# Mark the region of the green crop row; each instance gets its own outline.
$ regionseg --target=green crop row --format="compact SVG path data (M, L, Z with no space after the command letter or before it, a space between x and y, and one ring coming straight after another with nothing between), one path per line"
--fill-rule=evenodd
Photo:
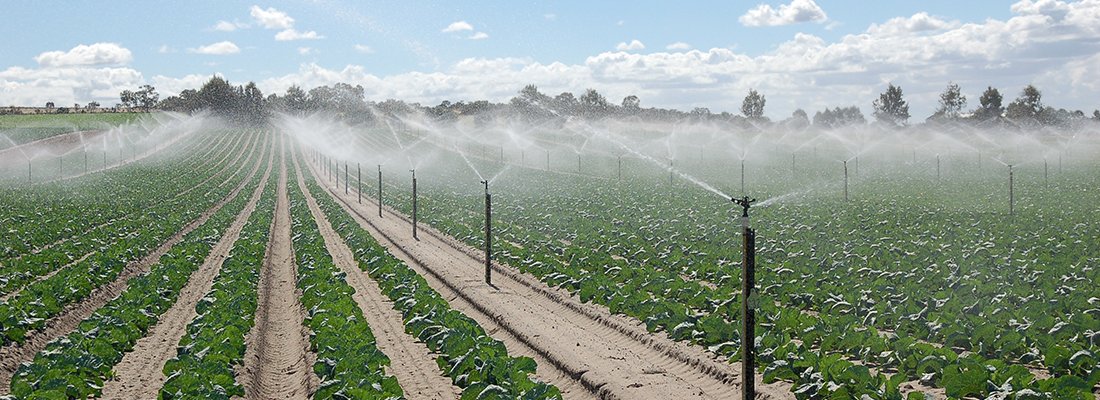
M536 371L536 363L528 357L509 356L503 343L490 337L476 321L449 306L446 300L427 284L424 278L388 252L376 241L316 183L312 176L305 176L310 191L326 215L333 229L339 233L353 250L361 269L368 272L403 315L406 331L424 342L437 356L437 362L441 370L456 385L463 388L462 399L505 398L519 398L528 399L561 398L560 392L555 386L533 380L530 375Z
M403 398L404 393L397 379L387 373L385 369L390 363L390 359L377 348L375 338L361 310L351 296L355 290L346 283L344 273L335 266L302 192L297 189L297 173L291 169L289 181L291 186L290 207L294 251L298 274L297 287L302 290L301 302L307 313L304 324L311 329L310 348L318 357L312 369L323 383L313 397L319 399L392 399Z
M19 294L0 305L0 332L4 333L3 344L22 343L27 332L41 329L49 319L57 315L67 306L83 300L97 288L114 280L128 264L144 257L166 240L230 193L236 185L226 185L222 187L212 187L208 192L194 191L177 198L179 206L150 214L145 226L137 231L118 238L115 243L95 253L78 263L62 269L50 277L27 285ZM201 177L193 177L197 182Z
M163 372L168 378L160 392L160 399L194 398L223 399L244 395L244 388L235 381L234 367L242 363L245 351L245 338L252 328L257 307L257 285L269 238L275 207L278 174L272 173L255 210L249 218L228 257L224 260L209 292L196 306L197 317L190 323L177 349L177 356L166 363Z
M84 321L71 333L52 342L29 363L21 366L11 381L12 395L20 398L86 398L100 395L104 380L109 378L112 369L134 346L175 302L180 292L191 276L205 260L221 236L250 200L251 194L261 182L263 175L258 173L233 201L228 203L201 226L189 233L154 265L148 274L132 279L126 291L105 305Z

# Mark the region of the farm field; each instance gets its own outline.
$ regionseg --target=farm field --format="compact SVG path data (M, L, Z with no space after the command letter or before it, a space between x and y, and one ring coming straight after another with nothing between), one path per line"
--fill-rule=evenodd
M0 115L0 150L10 147L69 133L80 131L105 130L132 122L147 114L141 113L90 113L84 114L74 113L70 114L7 115Z
M236 128L206 116L160 114L106 130L120 147L101 146L97 168L76 168L84 150L0 167L0 366L0 394L18 398L594 398L741 398L742 209L730 200L743 195L760 199L748 209L756 238L756 352L755 390L771 399L865 398L878 399L957 398L1094 399L1100 392L1100 178L1100 139L1090 132L1071 137L1039 132L918 131L868 139L869 132L803 132L791 137L766 137L766 132L726 132L710 127L604 123L515 131L505 126L441 128L415 119L384 126L347 125L323 119L281 116L266 127ZM486 204L492 194L491 283L485 282ZM698 146L667 145L671 132ZM1002 135L995 145L985 135Z

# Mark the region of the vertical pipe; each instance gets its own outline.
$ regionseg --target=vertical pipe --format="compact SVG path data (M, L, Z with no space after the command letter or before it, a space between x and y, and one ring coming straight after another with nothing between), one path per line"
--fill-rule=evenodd
M1049 171L1048 162L1044 157L1044 186L1046 186L1049 184L1048 179Z
M741 192L743 196L745 192L745 162L743 158L741 161Z
M500 161L502 164L505 160L504 159L504 147L502 146L500 146Z
M550 152L547 148L546 153L546 170L549 171L550 171Z
M982 154L981 150L978 150L978 163L977 163L979 173L982 169Z
M382 173L381 166L379 163L378 168L378 213L379 217L382 217L383 198L382 197Z
M524 167L525 165L525 151L523 150L521 150L521 164L520 162L521 167Z
M32 163L31 164L31 159L28 158L27 163L28 161L28 182L31 182L32 180L32 171L31 167Z
M87 173L88 171L88 156L86 147L85 146L84 153L84 173Z
M937 154L936 161L937 159L936 168L936 174L937 180L940 180L941 176L941 162L940 155Z
M361 204L362 202L362 182L361 167L359 162L357 162L357 179L358 203Z
M792 157L791 158L792 162L791 165L791 169L792 175L796 174L796 154L792 153Z
M757 300L755 290L755 231L749 227L749 218L746 213L742 216L743 232L742 294L741 298L742 324L742 350L741 354L742 362L742 399L755 399L755 305Z
M107 153L105 149L103 152L103 168L106 169L107 167Z
M346 161L345 161L344 165L345 169L345 195L349 194L349 185L350 181L349 180L349 176L348 165Z
M670 159L669 164L669 185L673 184L674 174L674 160Z
M412 232L414 239L418 240L417 218L418 210L417 187L417 181L415 173L415 168L411 171L412 173Z
M621 182L622 176L622 155L618 156L618 165L617 174L618 180L620 180Z
M63 173L63 156L59 156L58 158L59 164L59 175L62 175Z
M491 200L491 195L488 190L488 181L484 181L485 185L485 280L486 284L491 285L491 258L492 240L491 209L492 205Z
M578 174L582 172L581 161L581 156L578 152L577 156L577 160Z
M1009 205L1010 215L1014 215L1014 189L1013 170L1013 166L1009 164Z
M847 161L843 161L844 177L844 198L846 202L849 200L849 193L848 184L849 180L848 173Z

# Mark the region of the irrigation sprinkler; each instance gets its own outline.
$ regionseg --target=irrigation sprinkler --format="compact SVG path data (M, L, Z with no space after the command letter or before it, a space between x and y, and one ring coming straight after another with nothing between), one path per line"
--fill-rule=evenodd
M796 154L792 152L791 159L791 171L793 177L796 173Z
M419 240L418 236L417 223L418 206L417 191L417 181L415 173L415 169L409 170L412 174L412 235L415 240Z
M103 152L103 169L106 169L107 167L107 153L105 149Z
M521 164L520 162L521 167L525 167L525 151L523 150L521 150Z
M582 171L581 160L581 156L578 152L577 157L577 161L578 173L579 175Z
M27 162L28 164L28 182L31 182L32 180L32 170L31 168L32 164L31 159L28 158Z
M1062 155L1060 152L1058 160L1058 173L1061 174L1062 172Z
M349 194L349 180L348 165L346 161L345 161L344 165L345 173L345 195Z
M357 183L358 199L358 203L361 204L362 202L362 179L360 163L358 161L357 164Z
M83 152L84 154L84 173L86 174L88 171L88 156L86 147L85 147Z
M622 155L618 155L618 165L617 174L618 180L622 181Z
M755 304L758 300L755 287L755 232L750 226L748 211L751 205L757 199L750 199L747 195L739 199L734 197L730 200L744 208L741 217L743 232L742 285L741 299L742 323L741 351L742 367L742 399L755 399L755 383L753 378L755 374Z
M548 148L546 151L546 170L549 171L550 171L550 152Z
M671 185L673 184L674 174L674 160L670 158L669 163L669 184Z
M492 209L491 195L488 187L489 183L487 179L481 181L485 186L485 283L491 286L491 259L492 237L491 211Z
M1009 214L1010 216L1014 215L1014 188L1013 169L1013 165L1009 164L1008 166L1009 170Z
M1048 162L1046 158L1044 158L1044 186L1048 186L1049 184L1048 179L1049 171Z
M383 208L382 185L382 176L381 163L378 166L378 214L380 218L383 216L382 212Z
M937 181L940 180L941 176L941 162L940 155L937 154L936 159L936 177Z
M981 172L982 168L982 153L980 149L978 151L978 164L977 162L978 167L978 171Z
M59 156L58 158L59 164L59 176L62 175L63 175L63 156Z
M849 180L848 172L847 161L843 161L844 177L844 199L846 203L849 199L849 190L848 186Z
M742 158L741 163L741 193L744 194L745 192L745 162Z

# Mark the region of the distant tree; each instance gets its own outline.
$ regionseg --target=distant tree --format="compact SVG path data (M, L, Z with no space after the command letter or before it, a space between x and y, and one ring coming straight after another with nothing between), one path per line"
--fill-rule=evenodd
M710 109L706 107L694 107L690 112L690 116L701 117L706 117L711 115Z
M630 95L625 97L622 101L622 107L624 111L630 114L635 113L640 110L640 100L638 96L634 95Z
M1039 90L1032 85L1028 85L1022 90L1021 95L1008 106L1006 110L1006 117L1015 120L1033 120L1038 121L1044 108L1041 101L1041 94Z
M128 108L137 108L137 99L136 95L133 91L129 90L124 90L120 92L120 101L122 106Z
M959 85L950 82L946 89L940 94L939 107L930 119L951 120L957 119L966 105L966 97L962 94Z
M901 88L890 83L886 91L880 94L879 98L873 102L874 113L873 114L878 122L899 126L904 125L910 116L908 110L908 106L903 97L903 92Z
M536 85L528 84L519 91L518 95L509 101L515 113L530 121L542 120L553 116L551 104L552 99L539 91Z
M807 114L804 110L800 109L796 109L788 120L784 122L787 127L793 129L803 129L809 126L810 122L809 118Z
M552 108L561 114L570 115L576 115L579 110L579 102L571 92L563 92L552 99Z
M137 91L133 93L135 97L135 105L144 111L148 111L156 107L159 100L159 95L153 86L145 84L141 86Z
M290 86L283 97L283 102L288 112L296 114L300 114L308 109L309 101L307 94L300 87L296 86Z
M854 106L844 107L845 108L837 107L831 110L827 108L816 113L813 118L813 125L822 128L837 128L852 125L861 125L866 123L866 119L858 107Z
M765 97L752 88L742 102L741 110L742 114L747 118L751 120L759 120L763 118L763 114L766 101Z
M610 105L604 96L596 91L595 89L586 89L585 93L580 97L579 102L580 107L583 114L590 117L600 117L605 115L610 107Z
M100 103L96 101L92 101L88 103L87 102L86 109L89 110L94 111L100 107Z
M226 80L218 76L214 76L199 89L197 94L199 105L201 109L205 109L220 115L232 117L236 114L240 100L237 89Z
M242 101L242 110L243 116L247 118L250 122L258 123L266 119L266 115L265 100L262 92L255 83L250 81L244 88L244 95Z
M1100 120L1100 110L1094 110L1093 114L1092 114L1094 119L1099 120Z
M55 103L51 101L52 102L47 102L45 106L47 109L51 109L55 108Z
M1003 97L996 88L989 86L983 93L980 98L980 106L974 113L975 118L982 121L988 120L1000 117L1004 114L1004 109L1002 105Z

